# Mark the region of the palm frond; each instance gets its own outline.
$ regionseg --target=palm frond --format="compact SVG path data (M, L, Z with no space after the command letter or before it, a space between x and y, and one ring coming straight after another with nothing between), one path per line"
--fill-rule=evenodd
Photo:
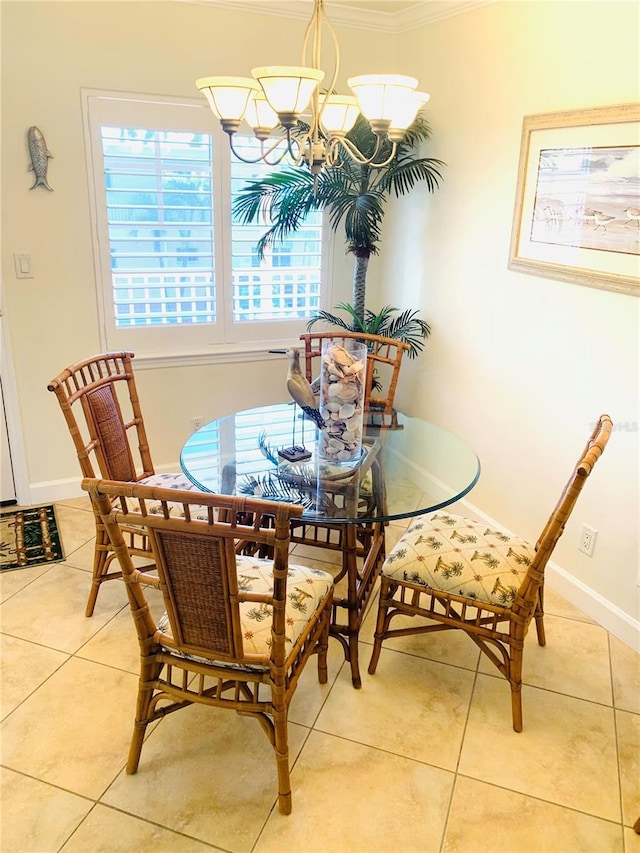
M248 181L238 192L232 208L232 213L235 220L242 224L258 221L271 222L271 225L260 239L257 245L258 254L262 259L267 246L286 237L298 229L310 211L317 209L321 206L317 198L313 193L313 177L307 169L285 167L281 170L258 180Z
M314 325L319 322L324 322L328 324L342 328L348 331L353 331L354 329L340 317L325 310L321 310L307 322L307 331L311 331ZM341 308L339 304L336 308Z
M276 466L279 464L279 458L277 454L277 450L274 449L267 443L266 438L267 434L266 431L262 431L259 435L258 440L258 445L263 456Z
M350 322L346 321L338 315L325 311L321 311L307 322L307 331L311 330L316 323L322 321L328 324L349 331L359 331L399 340L409 344L410 348L407 353L410 358L415 358L423 350L425 342L431 331L430 327L427 322L417 317L419 311L408 309L402 312L396 317L392 316L400 309L387 305L377 312L365 308L364 318L360 319L352 305L348 303L340 303L335 306L335 310L341 310L349 314Z
M245 475L238 484L237 489L238 493L261 498L267 500L300 504L307 510L315 509L315 501L304 488L298 488L284 477L280 477L271 471L259 476Z

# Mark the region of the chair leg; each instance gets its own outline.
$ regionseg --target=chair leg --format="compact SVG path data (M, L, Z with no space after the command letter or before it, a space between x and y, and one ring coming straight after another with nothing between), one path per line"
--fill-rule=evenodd
M361 617L361 613L358 606L357 555L357 536L355 525L347 524L341 534L342 556L344 571L348 581L347 630L347 645L353 686L357 689L361 688L361 678L359 668L359 632Z
M512 711L513 730L520 733L523 729L522 698L522 674L523 652L523 640L515 646L512 643L510 651L509 680L511 689Z
M278 803L280 812L286 815L292 812L292 800L289 763L287 709L286 708L275 709L273 717L274 721L274 746L276 757L278 788Z
M141 752L148 721L136 721L134 725L134 729L130 746L126 769L126 774L135 774L138 768Z
M97 523L96 528L96 542L92 574L92 581L85 612L86 617L92 617L101 583L107 573L108 567L114 556L106 530L101 523Z
M136 711L136 717L126 768L127 774L135 774L138 767L146 729L150 721L149 712L154 691L153 683L160 673L162 666L142 656Z
M384 635L384 629L387 612L391 603L393 593L390 580L386 577L382 576L380 589L378 611L374 636L374 645L368 669L368 673L372 676L375 672L381 651Z
M328 681L328 670L327 659L329 634L330 616L332 611L329 607L324 629L318 643L317 660L318 670L318 680L320 684L326 684Z

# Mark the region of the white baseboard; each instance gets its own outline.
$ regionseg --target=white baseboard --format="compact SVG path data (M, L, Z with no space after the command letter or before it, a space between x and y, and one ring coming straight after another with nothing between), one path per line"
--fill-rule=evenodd
M81 488L79 478L71 478L67 479L39 482L30 484L30 502L33 504L45 504L80 497L86 494Z
M554 562L550 561L547 568L547 578L550 587L628 646L640 653L640 622L623 611ZM44 504L83 496L79 478L68 479L30 484L31 500L32 504ZM461 499L458 503L487 523L488 526L506 528L466 499ZM168 465L155 467L158 473L180 470L180 465Z
M599 594L551 560L547 567L546 573L549 586L569 601L575 606L636 652L640 653L640 622L621 610Z
M30 504L42 504L71 499L84 496L88 494L81 489L81 477L77 477L33 483L30 484ZM159 466L154 466L156 473L163 473L181 471L178 463Z

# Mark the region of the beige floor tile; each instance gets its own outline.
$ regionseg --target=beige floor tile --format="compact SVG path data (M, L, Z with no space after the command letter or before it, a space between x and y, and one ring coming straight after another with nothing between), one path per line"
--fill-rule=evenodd
M461 631L452 630L424 635L412 635L384 640L382 647L381 657L385 654L385 650L391 649L475 671L481 654L470 638ZM376 599L376 607L370 610L361 629L361 639L367 643L373 643L378 608ZM417 618L402 616L395 617L390 626L397 629L422 624L427 624L425 619L419 624ZM371 649L367 649L366 665Z
M620 781L622 796L623 818L625 825L632 826L640 817L640 715L622 711L616 711L616 719L620 773Z
M614 698L616 708L640 714L640 655L615 637L610 636L610 643Z
M622 831L620 825L480 782L458 776L456 783L442 853L478 853L483 850L514 851L521 853L603 853L623 853Z
M140 669L140 655L135 626L128 606L124 606L120 612L86 642L76 653L76 657L81 658L138 674Z
M70 659L4 721L1 728L3 765L82 795L97 799L125 764L131 733L138 679L134 675L87 661Z
M544 598L544 608L545 614L564 617L595 624L593 620L585 614L552 588L549 583L545 583Z
M291 551L290 562L313 566L327 571L326 565L320 565L329 563L335 566L342 566L342 556L341 552L337 551L304 544L296 544Z
M358 690L353 689L348 668L343 667L314 728L323 731L453 771L457 763L475 674L464 670L389 650L381 656L375 676L363 675L363 687Z
M36 689L57 669L69 658L67 654L3 634L0 638L0 706L3 719L9 714Z
M523 683L608 705L612 705L608 636L606 630L599 626L570 619L545 615L546 646L538 646L535 623L531 623L525 642L523 669ZM486 656L482 654L478 671L503 678Z
M613 713L611 708L544 690L525 686L522 691L524 731L518 734L512 729L510 690L506 680L478 674L459 766L459 773L610 820L620 821L619 789Z
M313 731L305 745L292 773L293 795L293 812L288 817L272 812L253 853L374 853L426 853L439 850L453 779L452 773L359 744Z
M640 834L635 833L633 829L626 827L625 826L623 831L625 847L625 853L640 853Z
M93 513L82 510L56 504L56 516L61 537L65 556L67 559L78 548L83 545L95 536L95 523Z
M84 615L90 582L86 573L59 564L6 601L0 608L3 632L62 651L72 653L85 643L125 606L127 602L124 586L120 581L109 582L101 589L93 616L88 618Z
M404 480L398 479L394 482L387 485L387 497L388 505L393 506L396 512L405 512L412 513L418 511L425 506L431 505L437 499L432 496L427 498L422 490L408 479Z
M386 553L388 554L406 532L407 528L407 523L399 524L390 523L385 528L385 541Z
M217 849L180 834L174 833L153 824L98 804L85 819L67 843L62 848L60 853L134 853L211 853Z
M7 570L0 572L0 603L4 602L38 578L50 571L54 569L54 565L38 565L32 567L21 569L11 570ZM62 565L58 562L55 567Z
M345 665L343 649L335 639L330 638L327 660L328 664L328 681L325 685L319 683L317 673L317 660L315 655L309 660L299 681L289 710L289 721L308 727L312 726L329 694L341 668Z
M0 849L5 853L45 853L57 851L93 806L91 801L15 772L2 768L0 772L3 819L0 832Z
M191 706L163 719L145 741L138 770L134 775L120 774L101 799L105 803L160 824L167 828L236 853L244 853L250 850L277 798L275 759L273 749L256 721L225 710ZM306 728L289 724L290 764L294 761L308 733ZM296 792L293 788L294 809Z
M85 495L78 497L56 502L56 508L61 506L76 509L82 509L92 514L93 512L89 496L85 494Z
M78 657L126 670L138 674L140 669L139 662L139 646L135 627L128 603L125 602L123 608L85 643L76 653ZM162 595L158 590L147 588L145 594L150 610L157 622L165 611ZM119 581L112 582L118 586Z
M63 564L89 572L93 572L93 565L95 550L95 537L94 537L76 549L71 554L66 554L66 558Z

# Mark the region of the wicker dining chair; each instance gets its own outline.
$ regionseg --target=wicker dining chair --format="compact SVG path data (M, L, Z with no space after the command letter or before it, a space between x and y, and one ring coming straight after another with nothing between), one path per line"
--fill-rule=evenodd
M259 720L276 754L279 811L287 815L292 808L288 752L288 709L302 671L312 654L317 653L319 683L327 683L327 651L333 587L331 574L288 562L290 520L303 512L300 506L240 497L162 489L130 483L85 479L81 485L89 492L120 563L140 647L140 677L134 729L126 769L131 775L137 770L147 725L167 714L194 703L232 710ZM149 539L158 575L147 576L135 567L123 532L137 526ZM235 540L246 538L273 548L273 560L236 555ZM151 585L161 591L166 612L156 623L145 598L145 587ZM161 513L148 513L147 508L152 501L161 504ZM183 507L182 517L171 514L171 505L177 502ZM203 507L207 510L207 521L193 518Z
M341 344L347 341L356 341L366 343L368 347L366 376L365 381L365 420L370 423L385 426L393 424L394 400L403 356L410 348L409 344L396 339L370 334L335 330L317 333L307 333L300 335L300 340L304 342L305 374L310 383L320 372L320 360L323 342L329 340Z
M368 672L375 673L383 641L390 638L452 629L465 631L509 682L511 687L513 728L517 733L523 729L521 696L524 641L531 621L535 620L539 645L544 646L543 600L545 568L586 480L606 446L612 430L612 420L602 414L535 546L486 524L443 512L416 518L391 551L383 565L374 645ZM418 617L417 624L394 629L389 625L396 616Z
M71 365L49 383L48 390L54 392L63 414L74 444L83 477L95 478L100 474L105 479L141 482L147 484L182 489L195 488L182 473L155 474L132 366L133 353L124 351L98 354ZM115 557L100 518L94 508L96 524L96 542L94 554L92 583L86 608L86 616L92 616L100 587L103 582L121 577L121 571L109 571ZM136 529L128 537L131 554L149 558L148 544Z

